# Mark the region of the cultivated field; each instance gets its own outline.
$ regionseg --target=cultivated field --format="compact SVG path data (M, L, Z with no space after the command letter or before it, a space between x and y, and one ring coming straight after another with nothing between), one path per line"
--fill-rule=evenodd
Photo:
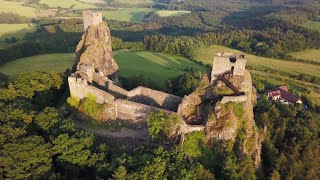
M80 2L87 3L99 4L103 4L106 2L102 0L79 0Z
M31 28L27 25L29 24L0 24L0 40L3 35L10 34L10 36L20 37L22 37L20 36L24 34L18 33L16 32L20 32L24 31L27 32L33 29L31 26ZM15 34L16 33L18 34Z
M131 21L138 22L142 20L145 14L146 14L151 11L151 9L145 8L124 8L114 11L104 11L102 12L103 16L104 17L109 20L127 21Z
M157 82L163 87L166 80L170 78L175 77L183 73L186 68L192 68L196 70L203 71L205 70L205 68L185 58L177 56L173 56L157 53L141 51L130 51L126 52L121 50L114 53L114 57L118 64L120 68L120 74L125 77L129 77L133 75L138 75L143 74L147 77ZM63 54L51 54L35 56L24 58L19 59L8 63L0 67L0 72L1 72L7 75L12 79L16 77L21 73L25 72L38 71L46 71L48 72L54 69L58 72L64 72L67 68L71 69L75 57L75 53L67 53Z
M50 72L51 70L55 70L58 72L64 72L67 68L71 69L75 57L75 53L65 53L61 54L51 54L41 55L23 58L10 62L1 66L0 67L0 72L1 72L9 76L10 80L15 78L20 74L25 72L40 71Z
M54 8L59 7L59 6L63 8L67 8L80 9L95 8L96 6L92 4L84 3L79 1L73 0L41 0L40 1L39 3L43 4L47 4L49 7Z
M24 2L16 2L0 0L0 13L3 12L7 13L8 12L16 13L23 16L30 17L35 17L36 15L36 10L34 8L22 6L22 3Z
M308 21L307 23L303 25L304 27L312 29L319 31L320 31L320 22L316 21Z
M124 4L128 4L133 5L142 4L151 3L154 1L150 0L111 0L111 4L113 3Z
M289 54L294 57L294 58L307 60L311 61L320 62L320 49L313 49L309 50L303 51L291 53Z
M190 11L173 11L165 10L161 10L156 12L160 15L159 16L163 17L172 16L177 16L190 13Z

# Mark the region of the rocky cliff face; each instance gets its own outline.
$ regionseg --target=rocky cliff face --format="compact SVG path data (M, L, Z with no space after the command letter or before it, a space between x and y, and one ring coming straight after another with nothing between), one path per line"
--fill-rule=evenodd
M82 77L90 82L94 81L102 85L105 81L105 77L113 81L118 81L119 75L119 67L115 61L112 57L112 51L111 38L110 31L106 23L103 22L97 25L91 26L86 30L77 46L76 51L76 57L75 62L73 67L73 71L74 71Z
M254 120L253 109L256 99L256 92L252 85L252 81L250 73L246 70L244 77L230 77L229 81L236 86L240 88L241 92L244 92L247 97L245 101L241 102L230 102L223 104L219 101L215 103L214 110L207 121L205 130L207 138L213 141L217 140L228 141L233 144L233 148L236 152L238 156L246 155L251 156L254 161L256 166L259 167L261 160L261 143L263 139L264 133L260 130L257 127ZM222 88L223 84L218 83L217 87ZM219 91L216 92L219 94Z

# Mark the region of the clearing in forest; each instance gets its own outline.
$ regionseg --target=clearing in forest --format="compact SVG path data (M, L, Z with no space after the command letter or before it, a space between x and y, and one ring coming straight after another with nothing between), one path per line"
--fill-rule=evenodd
M160 15L158 16L164 17L173 16L177 16L185 14L191 13L191 11L175 11L165 10L161 10L156 12Z
M315 30L320 31L320 22L318 21L309 21L302 26L308 28Z

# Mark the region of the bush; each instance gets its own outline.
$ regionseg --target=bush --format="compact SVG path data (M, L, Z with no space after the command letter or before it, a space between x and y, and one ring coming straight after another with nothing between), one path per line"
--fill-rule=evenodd
M70 97L67 98L67 102L71 107L78 108L79 107L80 101L74 98Z
M193 132L186 134L184 143L182 147L183 152L184 152L189 155L193 157L199 157L202 155L202 151L204 147L205 135L203 131L195 131L197 132Z
M81 102L80 109L81 110L85 113L91 117L95 119L98 119L100 113L102 109L103 105L96 102L96 96L95 98L92 94L88 94L88 97L86 98Z
M184 74L180 75L176 78L171 80L171 83L168 84L168 89L171 89L172 93L179 96L183 97L184 95L188 95L194 91L198 88L201 82L201 80L202 74L199 72L195 72L191 70L190 72L182 73Z
M151 112L148 117L147 120L148 130L149 134L152 138L153 139L162 139L169 138L175 135L179 127L179 125L182 120L182 119L177 116L178 115L162 112L163 111L159 111L157 112Z

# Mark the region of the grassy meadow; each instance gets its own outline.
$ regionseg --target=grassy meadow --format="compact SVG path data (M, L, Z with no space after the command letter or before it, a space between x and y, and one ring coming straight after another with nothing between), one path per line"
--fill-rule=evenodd
M145 8L123 8L118 10L112 11L103 11L102 13L103 17L104 17L109 20L127 21L132 21L137 22L141 21L146 14L151 11L151 9Z
M96 6L92 4L86 3L80 1L74 0L44 0L40 0L39 3L42 4L46 4L51 8L56 8L60 6L62 8L70 8L72 7L74 9L82 9L95 8Z
M59 54L52 54L40 55L23 58L13 61L12 61L1 66L0 67L0 72L1 72L9 76L10 79L13 79L19 76L19 74L26 72L38 71L42 71L49 72L52 70L54 70L58 72L63 72L67 69L72 67L74 61L75 55L74 53L63 53Z
M165 10L161 10L156 12L160 15L158 16L164 17L173 16L177 16L190 13L192 12L188 11L175 11Z
M131 51L133 52L127 51L128 52L122 51L118 51L114 56L114 58L117 62L120 68L120 74L125 77L129 77L133 75L137 75L142 74L160 84L164 85L166 80L177 76L183 73L186 68L192 68L199 71L203 71L207 69L183 57L166 55L164 54L151 52L141 51Z
M149 77L156 82L158 82L162 87L167 79L175 77L183 73L186 68L194 68L195 70L204 71L205 68L185 58L177 56L172 56L159 53L148 52L144 51L117 51L114 53L114 57L118 64L120 68L120 74L125 77L129 77L133 75L138 75L142 74ZM67 68L71 69L75 57L75 53L66 53L62 54L51 54L41 55L24 58L19 59L0 66L0 72L1 72L9 76L10 80L16 78L19 74L24 72L39 71L44 71L48 72L52 70L56 70L58 72L64 72Z
M7 13L10 12L18 14L23 16L30 17L35 17L36 15L36 9L30 7L22 6L23 2L17 2L0 0L0 13L3 12Z
M14 37L19 38L19 39L23 38L26 33L35 30L35 28L33 27L31 27L27 24L0 24L0 40L1 42L4 38L9 37L7 38Z
M290 53L291 56L298 59L309 60L309 61L320 62L320 49L310 49L312 50L308 50L296 52Z
M320 31L320 22L318 21L309 21L303 25L304 27L319 31Z
M126 4L134 5L141 4L151 3L154 1L150 0L111 0L111 3Z

